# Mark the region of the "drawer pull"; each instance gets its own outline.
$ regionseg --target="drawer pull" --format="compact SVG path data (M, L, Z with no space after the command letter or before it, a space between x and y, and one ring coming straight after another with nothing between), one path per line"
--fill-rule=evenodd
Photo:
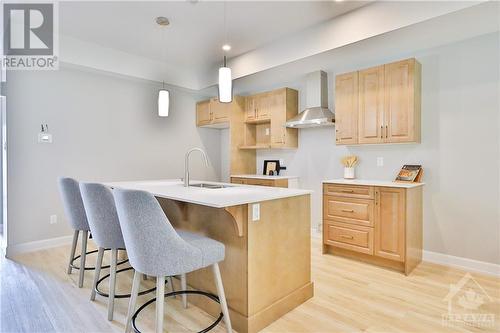
M353 236L341 235L342 238L349 239L353 239Z
M342 192L347 193L352 193L355 191L353 190L342 190Z
M354 212L354 210L350 209L352 210L344 209L340 210L343 212L355 213Z

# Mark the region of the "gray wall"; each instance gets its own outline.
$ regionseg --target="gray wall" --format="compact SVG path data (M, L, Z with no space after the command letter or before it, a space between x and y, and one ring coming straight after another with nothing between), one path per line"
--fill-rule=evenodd
M186 91L171 89L171 115L167 118L158 118L156 109L157 91L159 86L149 82L120 78L97 72L84 71L74 68L63 67L60 71L10 72L5 90L8 100L9 193L8 201L9 246L16 244L62 236L71 234L63 213L55 180L60 176L71 176L82 180L109 181L172 178L183 177L184 154L187 149L194 146L203 147L208 153L211 164L209 169L205 168L199 156L193 156L192 169L192 179L218 180L220 167L220 135L218 131L198 130L195 125L195 102L198 96ZM47 123L54 138L54 144L37 144L37 137L41 123ZM48 217L53 214L58 214L58 223L50 225Z
M288 174L301 176L301 187L314 190L312 206L312 222L317 225L321 223L321 180L343 177L343 170L339 161L342 156L353 153L362 160L356 170L358 178L392 180L403 164L417 163L423 165L425 186L424 197L424 250L500 264L499 171L499 34L495 33L444 46L402 54L390 51L391 41L388 36L363 42L330 55L322 55L317 58L317 68L329 72L329 104L333 104L333 81L336 74L404 58L414 56L422 63L422 144L383 145L342 147L335 145L334 128L321 128L300 130L299 149L290 151L258 151L257 166L260 173L264 159L284 159ZM305 92L305 82L304 75L294 79L301 64L295 63L273 71L265 72L237 81L236 85L241 92L248 93L285 86L300 89L300 105L304 108ZM376 157L384 157L384 167L376 167ZM304 62L314 62L313 58Z

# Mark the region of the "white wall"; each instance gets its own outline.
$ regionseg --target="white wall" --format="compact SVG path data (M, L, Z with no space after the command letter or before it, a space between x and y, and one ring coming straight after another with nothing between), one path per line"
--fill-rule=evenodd
M55 180L60 176L70 176L81 180L106 181L171 178L183 178L184 154L187 149L194 146L203 147L208 153L211 165L206 169L199 156L192 156L192 179L218 180L220 167L220 135L218 131L198 130L195 125L195 102L199 97L189 92L171 88L171 110L169 118L158 118L156 106L158 85L154 83L111 76L103 73L84 71L74 68L63 67L60 71L10 72L5 90L8 100L8 117L9 187L8 200L9 246L17 244L67 235L71 232L66 222ZM42 122L48 124L54 139L54 144L37 144L37 136ZM56 213L60 219L57 224L49 225L49 217Z
M334 128L320 128L300 130L299 149L290 151L258 151L257 166L260 173L264 159L283 159L288 169L286 173L300 176L302 187L314 190L312 206L312 222L317 225L321 223L321 180L342 177L342 167L339 160L344 155L355 154L362 160L356 171L358 178L392 180L403 164L417 163L423 165L425 186L424 197L424 250L500 264L499 166L499 33L493 33L449 45L402 54L390 53L390 47L384 49L384 42L397 41L386 36L353 46L349 54L349 48L331 54L329 63L322 61L323 69L329 73L329 104L333 104L332 88L335 75L347 71L414 56L422 63L422 144L383 145L342 147L335 145ZM287 85L300 90L300 106L304 108L305 86L304 76L292 70L301 66L297 64L288 66L288 71L277 69L273 72L264 72L237 81L236 85L241 92L252 93L252 88L258 86L270 89ZM384 157L384 167L376 167L376 157ZM323 61L330 55L321 55ZM315 61L310 58L305 60L310 63Z

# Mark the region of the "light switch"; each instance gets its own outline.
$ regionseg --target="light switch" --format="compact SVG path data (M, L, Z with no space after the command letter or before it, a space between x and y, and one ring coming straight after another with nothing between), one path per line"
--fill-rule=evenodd
M252 221L254 221L255 222L260 220L260 204L253 204L252 207Z
M384 158L382 157L377 157L377 165L378 167L382 167L384 164Z

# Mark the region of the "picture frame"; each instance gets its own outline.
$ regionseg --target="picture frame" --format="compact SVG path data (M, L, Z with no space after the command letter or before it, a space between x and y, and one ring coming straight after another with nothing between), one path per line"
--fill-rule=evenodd
M278 160L264 160L263 173L263 175L279 175L280 169L280 161Z

